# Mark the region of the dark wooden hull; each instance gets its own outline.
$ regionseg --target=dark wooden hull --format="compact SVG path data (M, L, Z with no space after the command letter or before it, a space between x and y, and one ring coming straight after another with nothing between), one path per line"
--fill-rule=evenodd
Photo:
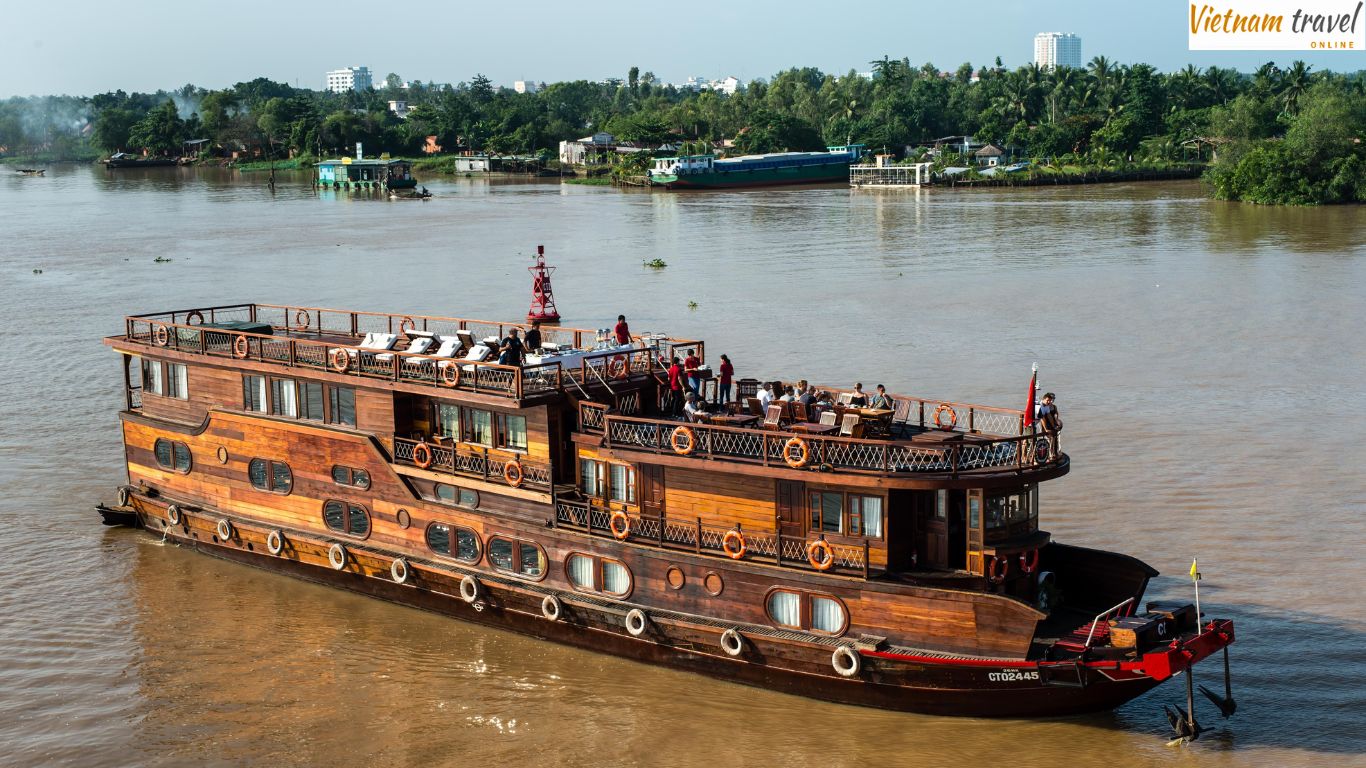
M213 519L186 514L185 524L167 529L155 502L141 501L140 520L151 533L214 556L464 620L585 649L702 674L723 681L741 683L832 702L938 715L1021 718L1052 717L1110 710L1152 689L1158 682L1144 675L1069 664L1042 666L1034 662L937 657L900 657L891 653L860 653L862 669L855 677L841 677L832 670L831 653L849 641L806 642L741 626L746 648L738 658L723 653L720 634L731 625L700 617L647 609L651 624L640 638L625 629L625 614L633 605L515 581L473 569L459 569L413 560L409 584L397 584L388 577L389 554L348 546L348 565L339 571L326 565L328 539L290 538L280 556L267 554L265 536L270 529L248 521L234 522L233 540L222 543L213 533ZM462 572L476 575L481 585L479 600L469 604L459 596ZM561 620L551 622L541 614L541 600L552 593L565 604Z
M106 160L105 163L106 168L116 169L123 168L132 168L165 167L178 165L178 158L157 158L155 159L136 159Z

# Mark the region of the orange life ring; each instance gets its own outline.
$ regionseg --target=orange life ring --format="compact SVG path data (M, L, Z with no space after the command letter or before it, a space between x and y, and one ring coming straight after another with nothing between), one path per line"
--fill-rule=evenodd
M739 528L729 530L724 536L722 540L722 549L725 554L732 559L738 560L743 558L747 550L747 543Z
M616 510L612 512L609 521L609 528L613 536L619 540L624 540L630 535L630 521L626 514L620 510Z
M232 352L233 356L239 359L244 359L248 356L249 350L249 342L247 337L242 334L236 334L232 343Z
M958 419L955 408L946 403L940 403L935 410L933 418L936 427L947 432L953 430L956 426ZM943 424L942 415L947 412L949 414L948 421L948 427Z
M157 324L153 331L153 340L156 345L164 347L168 345L169 341L169 331L166 325Z
M413 447L412 458L414 464L420 468L426 469L430 467L433 461L433 456L431 448L424 442L419 442Z
M820 571L827 571L834 566L834 554L831 546L823 537L810 542L806 547L807 558L812 567ZM818 553L822 554L818 558Z
M523 471L520 462L516 461L512 461L505 464L503 470L503 476L508 485L515 488L520 486L523 481Z
M409 316L404 316L399 324L399 332L405 334L409 331L415 329L416 324L413 318Z
M695 447L695 436L693 430L687 426L679 426L673 430L670 439L670 444L675 453L682 455L688 455L692 453ZM680 438L684 439L680 443Z
M998 584L1003 583L1009 572L1009 560L1005 558L993 556L991 564L989 568L988 575L991 582Z
M351 362L351 358L348 350L341 348L335 348L330 354L330 364L332 369L340 373L344 373L350 368Z
M195 325L202 324L204 319L202 313L198 310L192 310L186 315L185 322L186 325Z
M783 458L787 465L793 468L801 468L807 465L809 458L809 451L807 443L802 437L792 437L784 443L783 454ZM796 449L797 453L794 455L793 450Z
M608 378L619 379L626 379L629 375L629 367L625 358L621 356L609 358L607 362L606 370Z
M1039 550L1035 549L1026 553L1022 553L1019 557L1022 572L1026 574L1031 574L1037 569L1039 561Z
M452 362L440 369L441 373L441 380L444 385L448 387L453 388L459 385L461 377L460 366L456 363Z
M311 315L305 310L300 309L296 311L294 319L296 328L299 330L305 330L309 328L311 324Z

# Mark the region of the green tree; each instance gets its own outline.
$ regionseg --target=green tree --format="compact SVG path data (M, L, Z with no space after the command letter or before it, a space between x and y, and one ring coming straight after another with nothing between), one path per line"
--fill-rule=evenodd
M129 128L128 145L144 148L153 155L168 155L179 152L184 138L183 125L174 102L168 98L163 105L150 111L140 120Z
M100 112L95 120L92 141L96 146L110 153L123 151L130 146L130 134L134 125L138 122L139 116L132 110L116 107L111 107Z

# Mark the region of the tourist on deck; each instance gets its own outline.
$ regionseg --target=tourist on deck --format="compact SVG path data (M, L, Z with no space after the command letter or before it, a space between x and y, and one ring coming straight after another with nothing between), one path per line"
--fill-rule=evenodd
M684 362L684 368L687 378L687 389L694 394L700 394L700 380L697 374L698 369L702 366L700 358L696 356L696 349L689 349Z
M771 382L766 382L756 393L758 399L762 410L766 413L768 406L772 402L774 397L773 386Z
M539 320L532 320L531 327L526 333L524 341L524 346L529 353L535 354L542 348L542 337Z
M671 416L677 416L682 412L683 404L682 366L679 358L675 356L672 360L667 372L668 380L668 392L666 398L665 409Z
M1059 434L1063 426L1059 411L1055 403L1055 396L1053 392L1044 393L1041 405L1038 410L1039 414L1039 422L1049 441L1050 459L1056 458L1060 451L1060 438Z
M895 410L895 401L887 395L885 388L882 384L877 384L875 393L869 401L869 407L878 409Z
M685 396L685 404L683 410L684 414L688 421L695 422L705 421L706 414L696 394L692 392L687 392Z
M630 330L624 315L618 315L618 321L614 328L614 332L615 340L618 345L623 345L630 344L631 340Z
M778 399L783 402L791 402L796 399L793 386L787 386L784 390L783 395Z
M850 407L866 407L868 402L867 394L863 392L861 382L855 384L854 388L849 401Z
M720 357L721 363L719 367L719 402L723 405L728 404L731 400L732 385L734 370L730 360L727 355L723 354Z
M816 392L815 387L811 385L806 385L798 396L796 400L809 408L816 402Z
M503 340L500 346L500 353L498 361L499 365L510 365L521 366L525 347L519 336L518 328L511 328L508 337Z

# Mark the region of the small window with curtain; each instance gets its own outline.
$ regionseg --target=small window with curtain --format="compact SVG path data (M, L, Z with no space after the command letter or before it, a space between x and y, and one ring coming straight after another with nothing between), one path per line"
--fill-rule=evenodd
M458 439L460 435L460 406L446 403L436 403L435 411L436 434L453 439Z
M771 591L766 600L766 610L771 623L781 627L806 630L816 633L838 636L844 633L848 626L848 615L844 604L833 596L779 588Z
M473 531L464 527L435 522L428 526L426 533L426 541L430 550L439 555L471 563L477 562L480 557L479 537Z
M801 614L801 597L800 593L784 590L776 590L769 594L767 602L767 610L770 620L779 626L797 629L802 629Z
M636 503L636 474L634 468L626 465L611 464L610 469L611 476L610 487L612 500L627 503Z
M166 395L175 398L184 400L188 399L187 367L183 364L177 363L167 363Z
M163 367L161 361L142 358L143 382L143 391L148 394L161 395L165 394L163 375Z
M586 496L594 498L601 498L603 494L600 462L593 460L580 458L580 482L581 490Z
M526 420L524 416L497 413L495 419L497 446L505 449L521 451L527 450Z
M859 535L872 538L881 538L883 522L882 506L883 498L876 496L866 496L854 494L847 495L849 521L848 530L851 535Z
M595 592L619 597L629 594L632 590L632 580L630 572L625 564L613 559L597 556L575 553L569 556L566 561L566 569L567 575L574 587L580 591Z
M294 418L298 418L298 404L295 383L292 379L271 378L270 382L271 392L271 414Z
M369 523L368 512L364 507L357 504L350 504L335 500L329 500L324 503L323 512L323 519L325 524L330 530L344 534L363 538L369 534Z
M465 408L463 413L462 426L463 431L461 438L463 442L493 447L492 413L486 411L469 408Z
M243 404L244 410L253 412L266 413L268 404L265 377L252 375L243 375Z

